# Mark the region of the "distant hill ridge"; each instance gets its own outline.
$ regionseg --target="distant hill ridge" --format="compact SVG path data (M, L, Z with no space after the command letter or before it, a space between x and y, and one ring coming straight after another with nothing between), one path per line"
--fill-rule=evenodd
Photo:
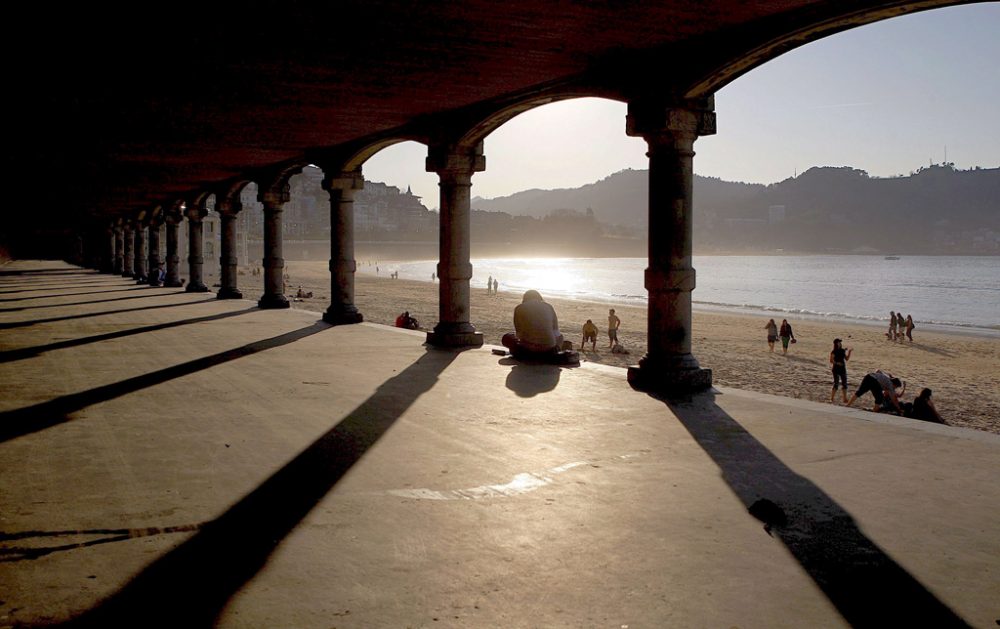
M731 182L696 175L694 181L695 245L701 252L782 249L807 252L893 251L903 253L969 253L1000 254L1000 169L958 170L948 163L925 167L909 175L886 178L871 177L864 171L848 167L814 167L793 178L770 185ZM592 210L597 219L605 223L645 228L647 219L648 170L623 170L596 182L572 189L530 190L494 199L473 198L472 209L542 217L556 210Z

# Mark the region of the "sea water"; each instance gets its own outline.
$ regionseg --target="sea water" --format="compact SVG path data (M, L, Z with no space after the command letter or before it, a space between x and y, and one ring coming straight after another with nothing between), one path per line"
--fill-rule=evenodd
M1000 335L1000 257L926 256L906 256L893 260L878 256L695 256L696 286L693 296L695 309L758 314L763 317L829 319L874 323L887 321L890 310L912 315L916 322L935 328L960 328L990 335ZM647 298L644 282L645 258L550 258L508 259L473 259L474 274L471 285L485 288L488 276L498 279L500 290L518 293L533 287L545 296L591 301L645 305ZM429 281L437 266L434 261L381 263L380 275L397 271L400 278ZM359 265L359 273L375 273L375 266Z

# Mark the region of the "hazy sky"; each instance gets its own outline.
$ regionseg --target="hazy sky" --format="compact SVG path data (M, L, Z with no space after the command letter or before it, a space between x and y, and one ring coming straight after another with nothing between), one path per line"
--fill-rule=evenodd
M1000 1L921 12L847 31L794 50L746 74L717 93L718 135L700 138L696 144L695 172L728 180L764 183L778 182L812 166L853 166L876 176L904 175L931 162L951 161L959 168L1000 166ZM487 170L473 177L473 195L491 198L533 188L551 189L582 186L625 168L646 168L645 142L624 135L626 105L595 98L549 104L516 117L485 139ZM437 175L424 172L425 146L407 142L382 151L363 166L366 178L405 188L409 184L429 208L438 207Z

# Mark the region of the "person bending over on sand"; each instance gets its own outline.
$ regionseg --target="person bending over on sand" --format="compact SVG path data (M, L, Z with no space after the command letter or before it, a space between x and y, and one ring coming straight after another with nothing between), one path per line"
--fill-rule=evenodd
M588 341L592 343L592 351L596 351L596 342L598 331L597 326L589 318L583 326L582 332L583 338L581 344L581 349L584 349L585 345Z
M833 387L831 392L830 401L833 402L835 394L838 388L838 380L842 388L843 403L847 403L847 382L846 363L850 358L852 351L852 347L845 350L842 346L842 340L838 338L833 340L833 348L830 354L829 362L832 366L833 382Z
M789 342L795 340L792 328L785 318L784 318L779 331L783 349L782 353L787 354Z
M848 407L852 406L856 399L869 392L873 395L874 401L873 412L892 409L898 412L902 411L896 389L901 384L899 379L894 377L889 373L879 370L865 374L860 385L847 404Z
M914 400L908 417L920 420L943 424L947 424L937 411L931 399L932 391L928 388L924 388Z
M768 323L764 326L767 333L767 340L770 352L773 353L774 349L774 345L778 337L778 328L773 318L768 321Z
M564 347L564 338L559 329L557 317L553 307L544 301L538 291L529 290L524 293L521 304L514 309L514 322L515 332L506 334L501 338L501 343L511 350L511 354L517 359L537 359L555 363L561 358L566 362L572 362L573 355L567 352L560 354Z
M621 322L615 313L615 309L609 309L608 324L609 348L613 348L618 342L618 335L617 333Z

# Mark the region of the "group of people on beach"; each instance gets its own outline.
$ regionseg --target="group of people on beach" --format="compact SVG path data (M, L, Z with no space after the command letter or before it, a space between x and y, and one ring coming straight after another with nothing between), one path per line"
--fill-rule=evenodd
M839 387L842 391L843 402L850 407L859 398L871 392L874 402L872 412L887 412L910 418L944 424L946 423L938 412L932 400L932 390L924 387L918 396L911 402L906 402L902 399L906 391L906 383L888 372L878 369L865 375L856 391L847 399L847 381L846 364L851 359L852 348L844 348L842 339L836 338L833 342L833 348L829 356L833 377L833 386L830 397L832 403Z
M912 331L915 327L913 319L909 314L904 318L901 312L897 314L896 312L890 310L889 323L889 327L886 336L889 340L896 341L901 341L905 336L911 343L913 340L912 335Z
M573 342L566 340L559 328L557 316L553 307L543 300L539 292L535 290L528 290L523 294L522 303L514 308L514 331L503 335L501 342L515 358L562 364L579 362L579 354L573 351ZM611 308L608 315L608 327L609 347L613 353L629 353L618 340L618 331L622 321ZM591 351L596 351L598 328L590 318L583 324L581 350L585 349L586 343L591 343Z
M486 287L487 295L492 295L494 296L498 294L498 281L491 274L487 280Z
M783 319L780 330L772 317L765 326L767 334L767 340L769 347L769 351L773 353L775 344L780 337L782 344L782 353L787 354L789 344L796 342L792 328L787 319Z
M874 399L873 411L894 413L906 417L939 423L945 423L931 400L932 390L925 387L912 402L903 402L902 398L906 390L906 385L890 373L879 370L866 374L851 399L847 399L847 364L852 354L852 348L844 348L842 339L835 337L829 359L833 380L830 401L834 402L837 390L841 388L843 403L850 407L858 398L870 393ZM765 326L769 351L773 353L775 343L780 339L782 343L782 353L787 354L789 344L796 342L792 327L785 318L779 327L772 317ZM911 333L914 326L912 316L903 317L892 312L890 316L890 328L887 336L893 340L901 340L904 335L912 341Z

